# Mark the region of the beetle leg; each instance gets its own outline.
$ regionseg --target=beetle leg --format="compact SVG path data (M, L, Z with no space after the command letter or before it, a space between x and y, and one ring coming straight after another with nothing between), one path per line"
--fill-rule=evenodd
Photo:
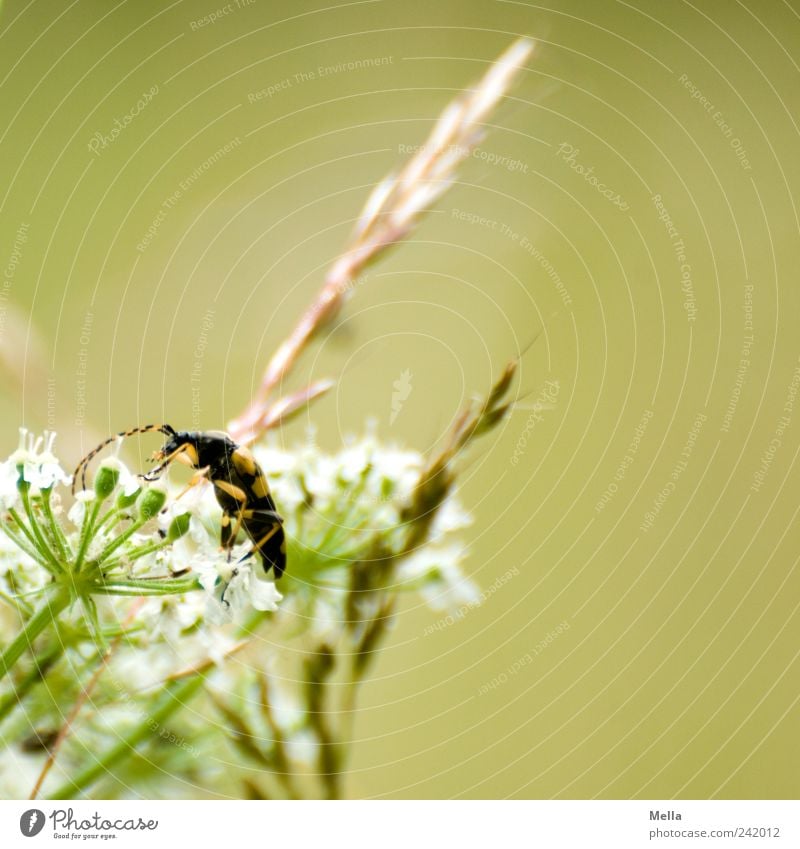
M227 584L220 597L220 602L224 607L229 608L231 604L226 600L225 595L227 591L229 584ZM235 577L238 573L238 569L233 569L231 577Z
M228 561L230 562L233 545L235 539L235 535L231 524L232 516L228 511L223 511L221 522L220 543L223 550L227 550Z
M155 481L169 464L180 455L187 451L191 447L188 443L183 445L170 455L162 459L162 460L158 466L147 473L138 475L142 479L148 481Z
M256 542L254 542L254 550L260 550L269 539L281 529L281 523L275 523L268 532L264 535Z
M263 535L253 538L253 551L258 551L266 573L272 568L276 580L281 578L285 570L286 562L286 542L282 524L275 521Z
M235 539L238 535L241 530L246 511L243 507L238 512L236 523L231 532L232 538Z
M230 534L234 540L237 537L242 528L244 521L253 518L268 518L281 525L284 520L276 511L266 510L260 510L248 509L243 506L238 512L235 524Z
M195 475L193 475L186 487L178 495L175 500L180 499L194 487L200 484L204 480L205 480L210 468L208 466L197 471Z

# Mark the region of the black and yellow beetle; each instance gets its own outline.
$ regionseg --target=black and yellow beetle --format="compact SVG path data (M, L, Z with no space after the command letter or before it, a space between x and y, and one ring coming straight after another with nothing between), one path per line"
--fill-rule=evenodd
M219 431L177 431L168 424L139 427L119 433L103 442L83 458L76 468L73 479L73 492L79 472L82 486L85 490L86 467L103 448L119 439L139 433L158 432L168 437L166 443L152 458L158 465L148 473L139 475L143 480L155 481L173 460L177 460L204 474L213 485L216 498L223 512L221 526L221 546L230 553L240 529L253 541L253 551L260 555L265 572L273 569L276 580L282 576L286 567L286 545L281 516L277 512L265 475L250 451L245 447L236 444L227 433Z

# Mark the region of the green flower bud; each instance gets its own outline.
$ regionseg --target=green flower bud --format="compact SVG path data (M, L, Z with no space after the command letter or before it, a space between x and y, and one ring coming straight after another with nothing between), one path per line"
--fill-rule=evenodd
M19 492L26 491L30 489L30 483L24 479L24 466L20 464L16 466L18 476L16 485Z
M387 477L381 479L380 488L380 496L382 501L388 501L391 497L394 491L396 485L394 481Z
M168 538L170 542L174 542L181 537L186 534L189 529L191 517L189 513L183 513L176 516L171 523L168 530Z
M141 494L141 487L130 495L126 496L122 491L118 497L116 504L119 509L126 509L134 504Z
M112 463L106 462L99 467L94 483L94 490L99 500L102 501L109 497L116 487L119 481L120 473L119 469Z
M165 490L159 487L152 486L143 492L139 500L139 509L140 517L145 521L149 520L156 517L166 502L167 494Z

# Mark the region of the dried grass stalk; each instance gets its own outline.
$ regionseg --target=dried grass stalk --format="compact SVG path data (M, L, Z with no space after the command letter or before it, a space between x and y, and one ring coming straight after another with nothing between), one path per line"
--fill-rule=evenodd
M528 61L534 43L524 38L516 41L496 60L475 87L462 93L441 114L425 144L400 170L389 175L377 185L368 199L346 248L330 269L323 286L290 335L279 347L269 362L254 399L239 417L228 424L232 436L240 442L252 441L276 422L269 396L286 376L312 338L338 314L355 279L390 247L400 242L411 233L424 214L452 184L458 167L471 153L482 138L485 119L505 94L519 70Z

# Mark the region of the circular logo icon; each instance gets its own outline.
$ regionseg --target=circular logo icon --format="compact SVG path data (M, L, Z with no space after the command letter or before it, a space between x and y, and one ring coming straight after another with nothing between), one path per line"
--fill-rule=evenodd
M37 835L43 829L45 822L45 815L41 810L35 809L29 809L23 813L20 819L20 829L22 834L29 837Z

